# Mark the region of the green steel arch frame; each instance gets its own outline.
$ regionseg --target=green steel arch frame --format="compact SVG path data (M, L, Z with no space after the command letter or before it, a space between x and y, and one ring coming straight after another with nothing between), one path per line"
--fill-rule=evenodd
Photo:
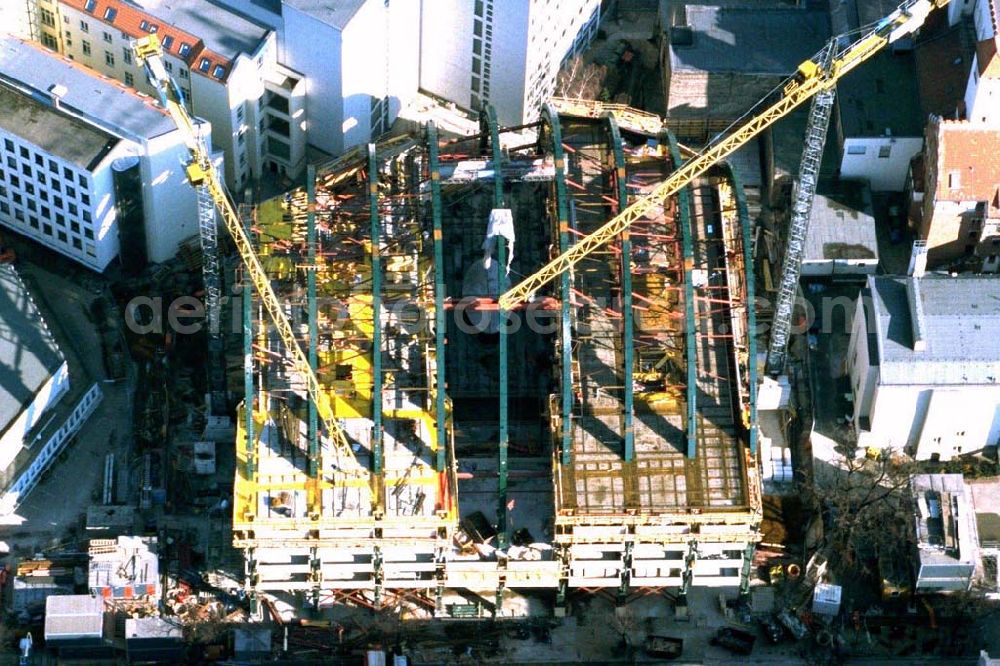
M694 256L691 229L690 195L688 186L677 192L677 197L684 263L685 327L686 387L687 404L686 409L687 426L686 437L686 457L691 458L696 457L697 449L697 358L694 297L692 278ZM672 160L675 167L683 163L675 135L667 128L665 132Z
M572 398L572 347L570 313L570 275L568 271L560 275L561 375L561 393L560 404L562 428L560 447L561 462L565 465L571 462L572 451L571 446L572 442L571 417L573 403ZM565 175L565 157L562 145L561 127L557 110L550 104L545 104L542 108L540 120L539 145L540 152L544 152L545 129L548 128L554 162L555 172L554 180L557 203L557 218L560 255L569 250L567 190Z
M756 455L758 434L757 423L757 345L756 341L755 282L753 255L751 244L752 225L745 194L741 181L735 169L727 162L722 163L733 188L738 217L742 233L742 248L744 265L746 292L745 296L747 312L747 369L749 416L746 426L748 430L748 442L751 453Z
M430 182L433 249L434 255L435 347L435 404L437 439L439 444L436 459L436 472L443 473L446 467L446 449L445 444L447 440L446 423L446 315L444 305L445 294L441 191L438 135L436 126L430 121L426 127L426 136Z
M498 479L497 525L498 545L502 548L507 545L508 450L509 446L509 384L507 314L501 307L498 311L499 397ZM487 135L489 139L489 145L494 176L493 209L505 208L503 192L502 159L499 128L493 106L488 103L479 113L480 132L480 151L485 153ZM502 236L496 236L497 256L498 294L505 292L509 285L505 269L507 261L506 239Z
M621 233L621 275L623 327L622 334L623 356L623 370L624 460L631 463L635 457L634 434L634 385L633 378L634 348L633 295L631 269L631 246L630 233L628 228ZM613 181L615 185L619 212L628 206L626 169L622 141L618 125L613 114L607 111L603 116L604 125L610 142L614 161Z

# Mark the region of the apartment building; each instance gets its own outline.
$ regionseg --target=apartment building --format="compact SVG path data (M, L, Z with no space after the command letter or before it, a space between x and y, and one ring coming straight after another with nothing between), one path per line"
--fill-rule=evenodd
M155 95L142 67L134 59L130 47L134 40L156 33L164 51L164 65L179 86L192 113L211 123L213 145L225 155L225 181L234 192L242 189L265 170L294 177L304 168L306 143L305 86L302 75L277 63L275 31L228 8L203 0L35 0L38 12L38 42L74 60L149 95Z
M182 134L154 100L29 42L0 35L0 223L96 271L102 271L119 255L125 268L141 268L147 261L160 262L172 257L181 241L197 234L197 197L184 175L183 165L190 159ZM201 122L201 130L207 134L209 126Z
M467 108L476 110L488 102L494 106L501 124L514 125L536 119L541 103L554 92L559 69L565 61L586 47L595 36L599 25L601 0L440 0L424 3L421 11L420 88Z
M370 142L388 130L402 109L418 92L421 0L341 0L334 2L319 0L216 0L221 3L271 28L278 33L278 60L303 75L306 81L306 102L310 119L307 131L309 145L325 153L337 155L352 147ZM430 38L439 39L436 30Z

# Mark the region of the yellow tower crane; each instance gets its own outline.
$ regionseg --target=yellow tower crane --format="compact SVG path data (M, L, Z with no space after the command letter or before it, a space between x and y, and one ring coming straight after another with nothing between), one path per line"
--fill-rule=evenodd
M308 395L316 406L318 414L339 455L353 455L347 437L335 418L331 404L305 354L296 339L290 323L263 267L253 248L251 241L227 193L192 120L185 107L182 93L166 71L162 58L162 49L157 35L150 35L134 42L133 49L138 61L144 64L149 79L160 95L160 101L184 137L192 159L186 167L187 178L193 187L207 189L235 245L247 272L286 349L294 370L305 379Z
M678 192L718 162L726 158L759 134L821 91L832 89L839 79L895 41L916 31L935 7L943 7L950 0L907 0L856 40L843 47L834 41L835 54L829 67L824 65L823 51L799 66L797 71L777 93L778 101L770 102L773 97L768 96L746 115L747 120L726 136L714 141L683 164L646 196L636 201L595 231L578 242L574 246L510 289L499 297L499 307L508 310L533 297L538 289L573 267L580 261L624 231L654 208L662 205L665 200Z

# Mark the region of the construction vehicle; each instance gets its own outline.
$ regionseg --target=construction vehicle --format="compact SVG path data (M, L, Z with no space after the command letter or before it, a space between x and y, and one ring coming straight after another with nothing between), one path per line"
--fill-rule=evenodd
M294 370L305 380L307 393L313 402L337 453L343 456L353 455L346 435L336 420L328 397L324 392L312 367L297 340L291 325L256 253L242 221L229 197L192 118L187 111L182 91L165 70L159 38L154 33L135 42L133 48L137 60L144 65L149 80L159 94L161 103L183 136L192 158L185 168L187 178L193 187L207 192L210 197L235 245L247 274L282 341ZM310 465L315 466L319 461L311 460Z
M715 164L731 155L772 125L821 92L832 90L841 78L878 53L886 46L916 31L933 9L945 6L949 0L907 0L855 40L849 42L849 36L836 37L816 55L799 66L795 74L773 93L765 97L732 126L732 130L709 142L703 150L687 160L649 194L633 203L602 226L500 296L499 308L509 310L533 297L539 289L563 273L570 271L583 259L629 228L634 223L706 172Z

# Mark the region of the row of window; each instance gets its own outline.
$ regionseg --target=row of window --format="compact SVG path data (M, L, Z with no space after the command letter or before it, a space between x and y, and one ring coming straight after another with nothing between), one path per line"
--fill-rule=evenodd
M12 139L4 138L4 148L8 156L8 165L10 165L11 157L18 155L25 161L24 167L30 166L32 157L36 166L44 168L47 161L48 171L54 175L52 184L55 184L59 173L59 164L54 160L46 157L40 153L32 151L25 146L17 146ZM75 178L81 187L87 187L88 181L87 175L64 165L62 169L63 177L71 183ZM44 182L44 171L38 170L42 177L40 182ZM24 172L30 176L30 172Z

